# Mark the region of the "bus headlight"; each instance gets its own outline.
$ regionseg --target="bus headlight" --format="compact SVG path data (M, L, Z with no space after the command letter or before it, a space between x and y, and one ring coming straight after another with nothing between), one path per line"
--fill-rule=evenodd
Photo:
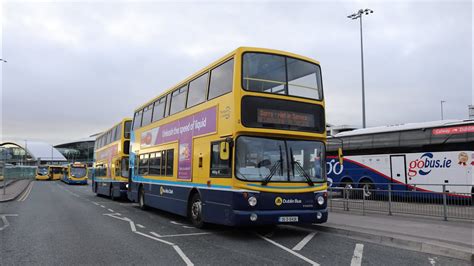
M317 214L317 218L318 220L322 218L322 213L321 212L317 212L316 216Z
M248 204L252 207L256 206L257 205L257 201L256 197L252 196L248 198Z
M129 186L129 185L128 182L125 186L127 190Z
M322 206L325 202L325 200L323 196L318 196L317 199L317 203Z
M255 222L256 221L258 217L256 213L252 213L250 216L250 220L253 222Z

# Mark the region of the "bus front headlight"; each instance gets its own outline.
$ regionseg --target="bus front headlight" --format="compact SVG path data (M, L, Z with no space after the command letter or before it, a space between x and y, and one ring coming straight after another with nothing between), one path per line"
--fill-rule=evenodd
M249 206L253 207L257 205L257 201L256 197L252 196L248 198L248 202Z
M325 202L325 200L323 196L318 196L317 199L317 203L322 206Z

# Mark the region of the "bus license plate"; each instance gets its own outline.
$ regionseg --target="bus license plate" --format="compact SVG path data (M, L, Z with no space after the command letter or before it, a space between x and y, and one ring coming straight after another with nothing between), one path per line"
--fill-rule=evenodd
M298 216L281 216L283 217L279 217L279 222L298 222Z

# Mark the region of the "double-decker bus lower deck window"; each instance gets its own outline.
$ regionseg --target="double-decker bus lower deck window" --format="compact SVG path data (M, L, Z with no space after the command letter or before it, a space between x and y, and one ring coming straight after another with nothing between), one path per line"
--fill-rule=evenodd
M138 173L141 175L148 175L149 171L149 167L148 162L149 154L141 154L139 158L139 169Z
M306 61L278 55L259 53L245 53L243 56L243 76L242 85L245 90L269 93L278 94L282 94L319 100L322 99L322 86L320 66Z
M155 175L159 176L162 175L162 151L159 152L150 154L150 175Z
M211 144L211 162L210 173L211 177L230 177L231 175L231 163L230 165L231 159L223 160L220 157L220 143L222 142L216 142Z
M166 150L166 162L165 171L166 171L165 175L168 176L173 176L173 169L174 163L173 165L174 157L174 149L168 149L170 150Z
M226 62L212 70L211 71L210 83L209 90L209 94L208 99L212 99L227 93L231 91L233 86L234 59L233 59Z

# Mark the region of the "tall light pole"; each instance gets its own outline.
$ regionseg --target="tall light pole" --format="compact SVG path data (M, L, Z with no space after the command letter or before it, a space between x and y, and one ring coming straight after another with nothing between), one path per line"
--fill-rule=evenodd
M363 41L362 20L362 15L367 15L374 12L373 10L369 9L361 9L358 11L348 16L347 17L353 20L358 19L359 19L360 23L360 27L361 57L361 66L362 86L362 124L363 128L366 128L365 99L365 91L364 74L363 45Z
M447 102L443 100L440 101L441 109L441 120L444 120L443 103Z

